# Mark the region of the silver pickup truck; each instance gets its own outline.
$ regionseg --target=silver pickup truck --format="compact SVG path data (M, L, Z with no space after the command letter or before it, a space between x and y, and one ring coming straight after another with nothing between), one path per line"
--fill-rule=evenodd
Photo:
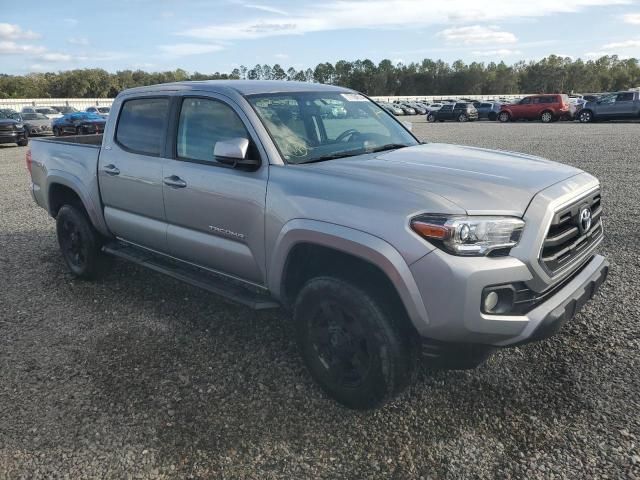
M590 299L607 276L608 263L595 252L603 237L601 193L597 179L581 170L533 156L453 145L421 143L394 117L362 94L340 87L291 82L217 81L177 83L136 88L122 92L115 101L103 135L34 140L27 156L34 200L56 220L58 241L68 268L80 278L94 278L109 257L120 257L258 309L283 307L292 313L295 339L311 375L328 394L348 407L363 409L381 406L411 383L419 357L434 366L473 369L497 349L551 336Z

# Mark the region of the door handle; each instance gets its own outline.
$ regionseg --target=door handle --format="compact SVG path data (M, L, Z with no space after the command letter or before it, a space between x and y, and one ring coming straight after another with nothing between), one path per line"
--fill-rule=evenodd
M179 177L175 175L170 175L172 176L166 177L164 179L164 184L171 187L178 188L185 188L187 185L187 183Z
M114 176L118 175L120 174L120 170L114 165L112 164L108 164L110 165L106 165L103 169L103 171L109 175Z

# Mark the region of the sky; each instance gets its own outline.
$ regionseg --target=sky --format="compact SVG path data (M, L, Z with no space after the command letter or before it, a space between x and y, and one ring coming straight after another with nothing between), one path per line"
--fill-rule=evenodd
M377 63L384 58L407 64L425 58L471 62L535 60L551 54L587 59L614 54L624 57L640 57L640 0L338 0L314 1L292 0L110 0L97 2L68 0L61 2L32 0L26 10L24 2L7 1L0 11L0 73L13 74L99 67L112 72L127 69L154 71L181 69L200 73L229 72L241 65L252 67L258 63L303 69L327 61L369 59Z

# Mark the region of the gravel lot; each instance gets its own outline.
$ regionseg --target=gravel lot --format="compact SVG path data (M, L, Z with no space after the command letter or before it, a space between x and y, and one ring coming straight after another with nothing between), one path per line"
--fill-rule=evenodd
M239 478L243 479L478 478L640 478L640 301L640 255L639 124L433 124L417 121L413 129L422 139L520 151L540 155L583 168L601 178L604 189L606 241L602 249L612 263L611 275L598 296L556 337L545 342L499 352L487 364L471 372L420 371L419 382L395 403L373 413L353 413L328 400L311 381L298 357L285 317L279 313L256 313L154 273L120 262L98 283L77 282L65 269L54 237L54 223L30 198L24 160L26 149L0 146L0 478Z

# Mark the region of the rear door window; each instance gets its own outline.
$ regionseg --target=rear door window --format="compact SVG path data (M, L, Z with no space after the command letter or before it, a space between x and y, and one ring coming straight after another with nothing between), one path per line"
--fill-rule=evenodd
M632 92L623 92L625 93L620 93L617 95L616 102L631 101L635 100L634 99L634 93Z
M117 143L127 150L136 153L152 156L160 156L164 147L169 105L169 98L142 98L125 101L122 105L118 121L115 139Z

